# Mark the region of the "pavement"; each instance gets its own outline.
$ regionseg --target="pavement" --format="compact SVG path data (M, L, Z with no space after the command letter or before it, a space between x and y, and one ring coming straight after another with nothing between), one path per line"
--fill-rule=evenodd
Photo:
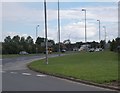
M76 82L68 80L55 77L43 74L29 70L26 65L34 60L37 60L45 58L45 56L43 55L40 55L36 56L28 56L22 57L10 58L6 58L2 60L2 71L0 71L0 75L2 72L2 91L115 91L113 90L112 90L105 88L98 87L81 83ZM53 55L49 55L49 57L54 57L58 55L54 54Z

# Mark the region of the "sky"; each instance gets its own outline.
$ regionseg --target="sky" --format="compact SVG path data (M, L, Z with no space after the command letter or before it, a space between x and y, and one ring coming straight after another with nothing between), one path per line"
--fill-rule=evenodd
M86 13L87 23L86 22L87 30L87 41L99 41L99 25L97 20L100 20L101 24L101 40L104 40L105 38L105 31L102 26L106 26L107 38L107 40L111 40L116 38L117 36L118 38L118 3L116 2L60 2L60 20L61 28L60 26L61 36L61 42L62 42L67 39L70 39L72 43L77 42L84 42L85 40L85 25L84 21L85 15L84 11L80 11L83 9L86 9ZM6 36L10 36L12 37L16 35L27 37L27 36L31 36L34 40L35 42L36 38L36 29L37 25L39 25L38 30L38 36L40 37L44 37L45 33L44 26L44 7L43 2L2 2L2 16L0 16L0 19L2 19L2 35L0 34L2 36L1 41L3 41ZM58 40L58 33L57 14L57 2L47 2L47 13L48 33L48 39L51 39L54 40L57 44Z

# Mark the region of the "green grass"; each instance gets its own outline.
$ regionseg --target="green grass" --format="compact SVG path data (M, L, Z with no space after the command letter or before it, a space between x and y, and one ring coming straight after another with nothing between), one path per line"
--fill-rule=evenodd
M45 60L40 60L33 62L29 64L29 67L34 69L34 70L57 74L65 76L70 77L76 78L82 80L91 81L97 83L106 83L111 82L115 80L118 80L118 58L117 53L106 51L108 52L103 52L85 53L81 53L69 55L53 58L49 58L49 64L47 65L45 64Z

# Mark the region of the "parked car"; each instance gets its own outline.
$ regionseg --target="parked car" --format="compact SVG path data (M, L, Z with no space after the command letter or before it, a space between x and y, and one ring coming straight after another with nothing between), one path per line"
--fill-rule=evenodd
M97 49L96 47L95 52L99 52L100 51L98 47Z
M95 52L93 51L96 49L92 48L87 51L91 52Z
M30 54L25 51L22 51L18 54L24 54L22 55Z
M61 50L62 54L63 53L67 51L64 49Z

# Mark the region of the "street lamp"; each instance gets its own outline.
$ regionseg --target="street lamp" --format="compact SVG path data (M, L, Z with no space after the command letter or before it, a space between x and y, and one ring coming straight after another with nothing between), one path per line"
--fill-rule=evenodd
M104 46L106 49L106 26L103 26L103 28L105 32L105 46Z
M45 39L46 51L46 64L48 64L48 45L47 32L47 15L46 4L46 0L44 0L44 9L45 21Z
M36 28L36 40L37 42L38 33L38 29L39 25L37 25ZM36 55L37 53L37 43L36 45Z
M85 44L87 41L87 37L86 26L86 9L83 9L81 10L85 12Z
M61 53L60 46L60 18L59 5L59 0L58 1L58 34L59 46L59 57Z
M105 32L105 43L106 41L106 26L103 26L103 28Z
M99 43L101 39L100 36L100 20L96 20L99 22Z

